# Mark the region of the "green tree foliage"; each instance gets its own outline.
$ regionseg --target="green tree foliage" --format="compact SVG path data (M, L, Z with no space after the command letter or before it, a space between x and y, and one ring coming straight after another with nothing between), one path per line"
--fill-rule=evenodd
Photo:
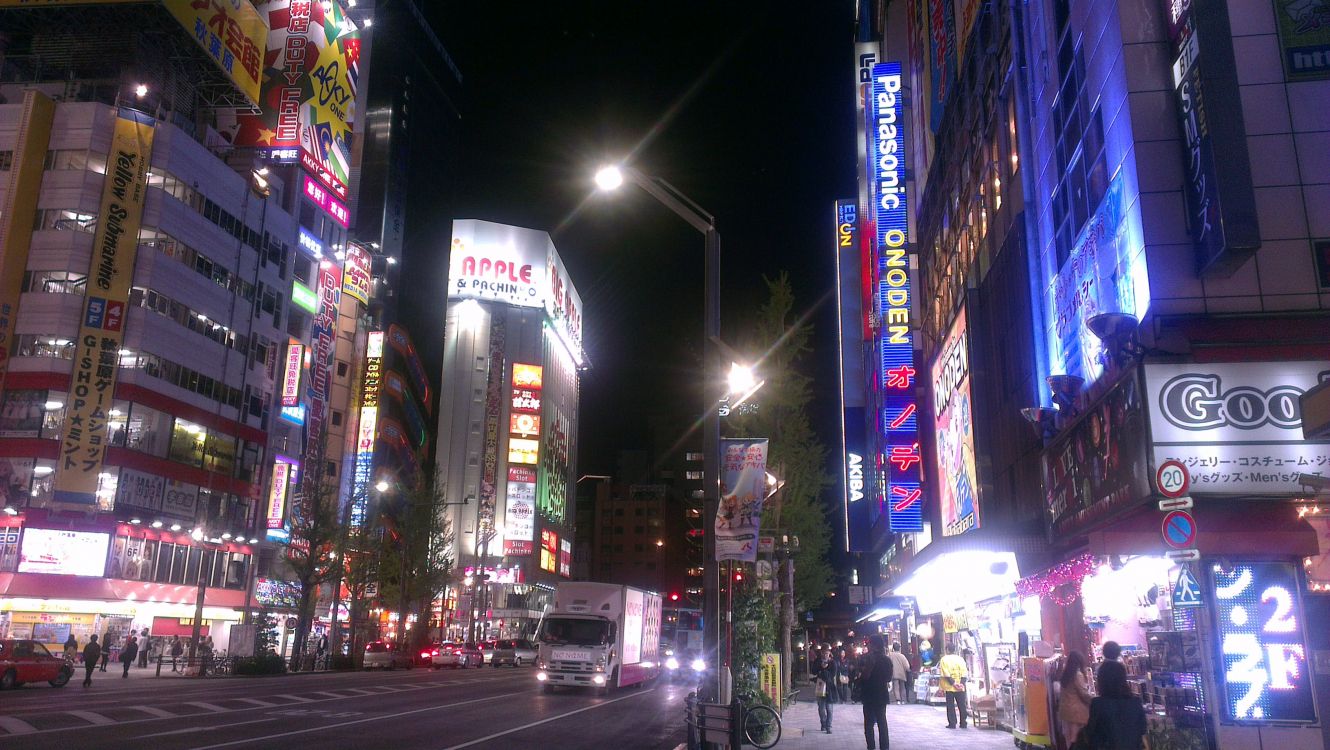
M734 593L733 608L734 635L732 656L734 689L736 695L755 694L764 702L771 702L759 687L759 667L762 654L776 651L776 623L773 609L767 596L754 586L740 584Z
M399 486L396 493L385 495L381 505L381 520L383 528L377 573L381 582L380 595L385 605L416 613L418 625L408 634L400 621L396 636L398 642L418 646L428 634L430 604L441 595L454 576L451 561L446 554L451 541L451 530L445 525L445 507L444 484L435 474L408 486Z
M285 550L286 562L301 588L297 609L297 624L292 654L292 665L299 665L313 621L320 586L334 576L337 570L335 550L341 538L338 484L319 469L325 465L323 453L306 456L298 485L291 498L291 539Z
M764 277L770 297L743 329L751 332L741 349L758 356L757 372L766 382L753 398L753 408L739 410L728 418L727 433L736 436L769 437L768 470L786 483L764 510L763 529L782 529L799 538L800 548L795 555L795 604L800 611L818 607L830 589L834 572L825 558L832 538L827 509L822 500L822 492L832 482L826 466L827 452L813 430L808 412L812 397L812 378L801 370L811 353L812 325L796 314L794 292L786 272L773 279Z

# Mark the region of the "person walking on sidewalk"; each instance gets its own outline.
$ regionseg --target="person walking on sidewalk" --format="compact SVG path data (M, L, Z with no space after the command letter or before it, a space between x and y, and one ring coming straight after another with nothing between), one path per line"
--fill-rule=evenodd
M890 701L890 689L893 673L893 664L886 651L885 639L880 635L874 634L869 639L868 651L859 664L859 683L863 709L865 738L868 750L889 750L889 732L886 717L886 706ZM877 742L875 746L874 730L877 726Z
M63 656L71 665L77 661L78 651L78 647L77 638L71 633L67 640L63 646Z
M817 707L821 731L830 735L832 727L833 708L837 687L837 675L841 672L830 650L822 650L815 667L815 691Z
M149 629L145 627L142 630L139 645L138 666L145 669L148 665L152 644L150 637Z
M111 655L110 653L114 639L112 632L109 629L103 637L101 647L99 650L100 656L100 671L105 673Z
M123 665L123 672L122 677L127 678L129 673L130 667L134 664L138 654L139 649L136 637L130 633L121 652L119 658Z
M893 683L895 690L895 700L899 705L907 702L906 683L910 668L908 660L901 651L901 646L900 642L894 642L888 655L892 663Z
M1140 697L1133 695L1127 680L1126 668L1118 661L1105 661L1098 670L1098 687L1100 695L1091 700L1088 722L1081 735L1088 740L1088 746L1094 750L1140 750L1143 746L1143 739L1147 729L1146 718Z
M1060 681L1061 688L1058 700L1057 717L1061 722L1063 733L1068 745L1074 746L1078 737L1088 722L1091 699L1088 688L1085 672L1085 658L1080 652L1072 651L1067 655Z
M947 645L946 654L939 663L940 680L945 693L948 728L954 729L957 725L957 717L959 713L959 725L961 729L967 728L968 712L966 685L965 681L968 675L968 669L963 659L957 655L955 645Z
M84 687L90 687L92 683L92 675L94 670L98 667L98 663L102 655L102 649L98 642L98 636L92 633L88 644L83 648L83 653L85 673Z
M847 649L841 648L834 653L838 669L836 688L836 702L849 703L851 699L850 681L849 676L850 658Z

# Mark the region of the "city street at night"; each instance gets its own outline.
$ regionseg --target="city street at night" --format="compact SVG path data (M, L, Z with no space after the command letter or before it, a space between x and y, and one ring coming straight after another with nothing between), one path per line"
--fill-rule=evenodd
M41 686L6 692L0 705L0 747L36 750L67 748L139 748L157 750L250 747L310 748L349 747L501 750L522 747L611 747L671 750L683 741L683 687L668 684L620 690L605 698L571 690L544 695L534 681L534 669L425 670L341 674L321 673L267 679L225 678L206 680L138 676L122 680L116 670L100 673L89 690L74 683L60 691Z

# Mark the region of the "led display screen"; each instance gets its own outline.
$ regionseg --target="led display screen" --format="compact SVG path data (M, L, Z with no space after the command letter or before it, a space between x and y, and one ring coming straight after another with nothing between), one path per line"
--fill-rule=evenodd
M1219 677L1224 691L1224 716L1230 720L1256 722L1315 722L1316 718L1311 669L1302 616L1299 575L1292 564L1280 562L1235 562L1213 567L1216 617L1221 666Z
M550 572L555 572L557 567L559 544L559 539L557 533L547 529L541 529L541 536L540 563L540 569Z
M18 572L100 577L104 576L110 539L108 533L70 531L50 529L26 528L23 533Z

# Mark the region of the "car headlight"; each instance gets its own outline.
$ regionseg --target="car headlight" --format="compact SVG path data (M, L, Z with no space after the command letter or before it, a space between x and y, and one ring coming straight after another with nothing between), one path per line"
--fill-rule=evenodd
M593 683L597 685L604 685L606 681L606 677L602 674L598 674L593 677Z
M665 655L668 656L673 656L675 652L671 649L666 649L665 651Z
M680 666L678 661L674 656L670 656L666 659L665 664L666 668L670 670L677 670Z
M696 658L691 663L691 668L697 672L704 672L707 667L705 660L701 658Z
M547 680L548 676L544 671L539 671L536 675L537 681L543 682Z

